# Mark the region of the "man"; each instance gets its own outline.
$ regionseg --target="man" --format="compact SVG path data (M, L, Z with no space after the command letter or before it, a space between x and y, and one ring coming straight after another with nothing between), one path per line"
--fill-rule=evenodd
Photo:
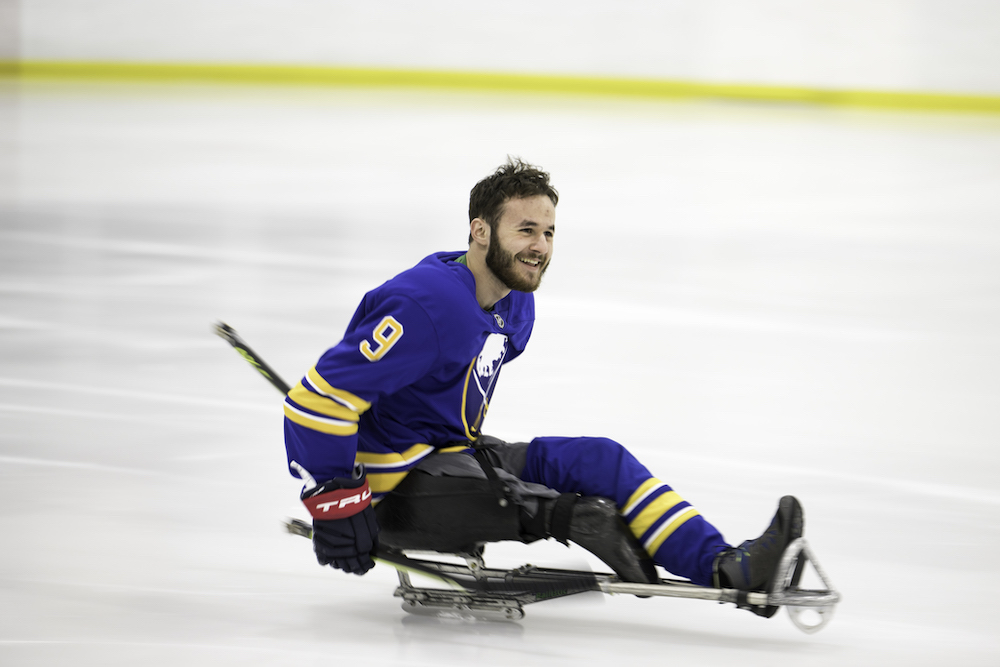
M341 342L327 351L285 399L285 439L290 468L308 483L301 497L314 518L314 546L319 562L361 575L374 565L370 555L379 541L379 520L394 524L381 537L399 543L407 522L394 519L415 494L411 487L455 480L485 479L509 512L463 514L461 498L432 506L436 522L466 539L536 539L548 537L575 541L604 559L622 578L645 582L656 578L652 562L697 584L766 591L786 544L802 535L803 515L797 500L787 495L765 534L733 548L697 510L642 465L619 443L603 438L546 437L513 445L482 435L482 426L501 368L524 352L534 321L534 295L552 259L558 194L544 171L518 160L510 160L475 186L470 194L468 251L435 253L364 296ZM424 538L443 551L453 542L445 534ZM769 617L777 608L756 607L750 610Z

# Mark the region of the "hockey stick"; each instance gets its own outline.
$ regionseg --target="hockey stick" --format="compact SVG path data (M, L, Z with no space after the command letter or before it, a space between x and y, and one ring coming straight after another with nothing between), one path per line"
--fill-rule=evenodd
M600 592L599 575L586 571L557 570L528 567L529 572L514 570L497 570L481 567L474 570L469 567L415 559L399 551L380 547L376 553L374 560L391 566L398 571L422 575L444 583L455 590L488 595L507 596L522 602L536 601L586 592ZM312 527L307 522L296 519L286 520L285 527L289 533L312 539Z
M444 575L442 571L431 567L380 546L374 554L375 559L391 566L400 571L410 571L439 579L458 589L475 591L488 594L505 595L520 593L528 594L537 599L597 590L596 580L592 574L580 572L555 580L539 581L531 580L514 582L508 577L506 581L481 581L475 577L468 579L461 576L457 579ZM233 328L221 321L213 326L214 332L226 341L267 380L284 395L291 391L289 386L242 338ZM286 521L286 529L291 533L312 539L312 526L300 520L292 519ZM463 574L459 571L453 574Z
M290 391L291 387L267 364L250 348L235 330L224 322L218 322L213 326L214 333L225 340L249 363L267 380L284 395Z

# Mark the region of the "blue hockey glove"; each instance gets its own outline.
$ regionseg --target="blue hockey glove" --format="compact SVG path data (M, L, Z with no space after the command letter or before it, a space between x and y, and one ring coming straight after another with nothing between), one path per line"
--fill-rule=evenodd
M318 563L351 573L362 575L375 566L372 556L377 546L379 529L371 502L371 493L363 468L358 467L355 478L336 478L303 491L301 498L313 518L313 543Z

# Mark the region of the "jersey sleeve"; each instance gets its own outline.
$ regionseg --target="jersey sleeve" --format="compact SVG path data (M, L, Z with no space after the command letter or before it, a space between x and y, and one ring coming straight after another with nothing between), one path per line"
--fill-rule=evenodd
M382 396L391 394L423 377L432 366L439 353L440 341L431 320L423 309L411 298L399 295L378 299L373 305L367 297L355 315L342 341L325 352L317 363L287 395L284 404L284 424L286 451L289 462L295 461L320 481L350 475L357 451L358 426L361 415L372 407Z

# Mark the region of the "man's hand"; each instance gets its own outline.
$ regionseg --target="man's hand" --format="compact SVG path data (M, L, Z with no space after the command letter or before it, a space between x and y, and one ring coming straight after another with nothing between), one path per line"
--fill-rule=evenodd
M379 529L371 503L371 494L363 468L358 468L355 478L337 478L320 484L302 493L301 499L313 517L313 545L319 563L352 573L362 575L375 566L372 557L378 543L377 537Z

